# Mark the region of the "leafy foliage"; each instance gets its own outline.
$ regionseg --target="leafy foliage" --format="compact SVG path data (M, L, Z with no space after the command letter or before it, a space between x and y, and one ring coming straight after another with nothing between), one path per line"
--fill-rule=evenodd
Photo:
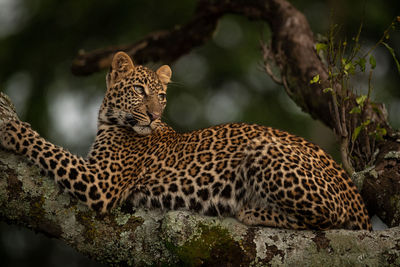
M371 108L377 113L375 115L365 112L366 107L376 105L371 99L371 95L373 88L371 81L373 73L377 66L377 62L372 52L379 46L382 45L387 48L394 60L399 70L399 62L393 50L384 40L388 40L392 31L396 30L396 20L393 20L389 27L385 30L383 35L377 43L366 52L363 51L360 39L363 24L361 24L356 35L349 42L345 39L344 41L337 40L340 29L339 25L333 25L324 41L316 44L316 50L319 55L325 55L328 69L328 85L330 86L323 89L323 93L328 93L332 95L331 111L335 118L336 132L340 138L342 145L342 159L346 168L349 172L353 172L353 167L351 161L358 157L364 158L363 162L371 162L373 151L364 152L359 149L360 146L355 146L361 136L363 136L362 142L373 145L375 141L382 140L387 133L385 127L374 122L373 116L381 116L379 108ZM368 72L368 87L365 93L358 92L354 89L352 79L360 73L365 73ZM321 83L319 74L311 79L310 84ZM358 151L353 151L354 147L357 147ZM349 150L348 143L351 143Z

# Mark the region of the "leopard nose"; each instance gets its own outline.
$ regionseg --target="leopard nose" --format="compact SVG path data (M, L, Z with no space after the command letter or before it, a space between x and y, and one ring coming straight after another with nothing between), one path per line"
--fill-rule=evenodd
M148 112L148 115L152 121L160 118L161 117L161 113L157 112Z

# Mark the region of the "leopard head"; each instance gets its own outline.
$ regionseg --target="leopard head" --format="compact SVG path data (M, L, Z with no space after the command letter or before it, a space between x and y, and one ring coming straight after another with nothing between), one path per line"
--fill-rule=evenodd
M170 67L166 65L162 66L155 72L143 66L135 65L129 56L123 52L119 52L114 55L110 70L106 77L107 91L100 109L98 121L99 124L107 124L131 127L136 132L141 135L146 135L151 133L159 124L162 113L166 105L166 90L172 74Z

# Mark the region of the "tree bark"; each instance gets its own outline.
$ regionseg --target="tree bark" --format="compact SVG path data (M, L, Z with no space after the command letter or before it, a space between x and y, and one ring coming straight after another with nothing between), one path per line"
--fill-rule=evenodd
M172 211L164 214L154 210L148 211L139 209L132 213L126 213L118 209L107 215L100 216L64 193L60 192L53 180L40 174L38 168L27 163L22 157L0 149L0 218L8 223L17 224L62 240L80 252L98 261L112 265L181 265L196 266L200 265L211 266L223 265L230 266L266 265L273 266L291 265L296 266L306 265L343 266L383 266L400 264L400 227L374 232L341 230L319 231L298 231L259 227L248 227L231 218L220 219L213 217L206 217L183 211Z
M244 16L252 20L263 20L271 26L272 38L270 46L262 46L267 71L274 62L281 72L281 77L273 79L283 84L287 93L303 111L309 113L312 117L321 121L335 132L340 142L343 166L352 176L366 202L370 214L376 214L389 226L400 226L400 134L392 129L388 122L385 106L379 103L367 102L361 114L352 114L348 113L356 106L356 95L342 86L338 83L330 84L327 67L316 53L314 37L305 16L285 0L257 0L243 1L239 0L223 1L200 0L194 18L187 24L165 32L161 38L158 33L152 33L147 37L131 45L120 47L112 47L78 55L72 66L73 72L78 75L89 74L97 70L108 66L112 56L117 50L123 50L142 63L160 60L164 62L170 62L197 46L202 44L210 38L218 20L222 15L232 13ZM367 120L371 123L362 131L356 140L352 140L352 134L357 127ZM375 138L374 133L379 127L384 128L387 133L382 139ZM174 43L172 53L166 53L165 46ZM311 79L318 74L321 80L317 83L310 84ZM333 93L324 93L324 88L333 87Z

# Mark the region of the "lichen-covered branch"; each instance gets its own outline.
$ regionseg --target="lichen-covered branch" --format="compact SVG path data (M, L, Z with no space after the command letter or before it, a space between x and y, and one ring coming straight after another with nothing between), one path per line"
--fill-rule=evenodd
M367 266L400 265L400 228L396 227L383 231L372 232L362 231L334 230L322 232L310 231L296 231L257 227L247 227L232 218L219 219L214 217L205 217L182 211L169 212L164 214L158 211L138 210L132 214L123 212L119 209L107 215L100 216L60 191L50 178L41 175L36 167L29 164L22 158L0 149L0 218L7 222L24 226L62 240L82 253L96 260L112 265L172 265L185 264L189 266L205 265L209 266L225 264L233 266L264 265L278 266L285 265L299 266L305 264L309 266L317 265L332 266L350 265L355 266Z

